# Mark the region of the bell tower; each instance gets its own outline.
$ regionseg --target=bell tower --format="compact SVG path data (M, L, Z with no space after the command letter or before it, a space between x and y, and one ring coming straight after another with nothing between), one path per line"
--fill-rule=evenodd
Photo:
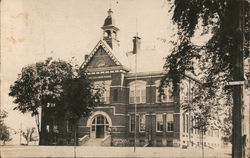
M104 24L101 28L103 29L103 40L106 41L109 46L113 49L114 49L114 48L119 46L119 40L117 40L117 33L119 30L120 29L116 27L114 19L112 16L113 12L110 8L108 11L108 15L104 22Z

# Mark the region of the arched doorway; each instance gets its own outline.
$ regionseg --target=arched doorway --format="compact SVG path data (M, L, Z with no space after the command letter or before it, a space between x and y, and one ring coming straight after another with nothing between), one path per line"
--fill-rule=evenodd
M91 138L104 138L107 134L109 127L109 123L106 117L102 115L98 114L100 115L96 115L92 120L91 125Z

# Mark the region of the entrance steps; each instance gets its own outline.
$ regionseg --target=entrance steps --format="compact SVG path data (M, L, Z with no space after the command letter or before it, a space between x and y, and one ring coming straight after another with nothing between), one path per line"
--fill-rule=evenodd
M85 144L84 142L83 146L101 146L102 140L104 139L100 138L98 139L89 139Z

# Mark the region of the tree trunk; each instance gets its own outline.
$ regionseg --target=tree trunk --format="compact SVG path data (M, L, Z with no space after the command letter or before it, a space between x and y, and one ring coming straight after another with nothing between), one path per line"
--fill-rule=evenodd
M79 137L78 124L78 119L74 121L74 125L75 123L74 128L75 126L74 137L75 143L73 144L78 145L79 144L78 137Z
M75 129L74 127L75 130L74 131L74 158L76 158L76 146L79 144L78 139L78 119L74 121L75 126L74 124Z
M39 136L39 141L38 139L39 143L40 146L41 131L40 126L39 114L35 116L36 118L35 119L37 120L35 120L37 127L38 134ZM40 115L42 115L41 113ZM41 117L41 119L42 119L42 118ZM20 141L21 143L21 140Z
M39 145L46 145L45 136L46 138L46 122L45 113L45 109L44 108L46 107L42 107L41 110L41 131L39 133Z
M233 112L232 120L233 124L232 137L232 157L235 158L242 158L242 153L243 149L242 142L242 118L243 112L242 114L243 100L243 89L242 85L237 85L233 86L233 107L232 114ZM233 75L233 80L236 81L242 81L244 80L243 67L243 56L242 43L241 14L242 16L241 9L241 1L239 0L235 0L236 4L236 5L232 11L234 15L234 17L232 20L232 24L235 30L238 30L234 33L236 34L234 50L230 53L234 55L232 57Z
M202 147L202 158L204 158L204 142L203 131L204 131L202 127L201 133Z

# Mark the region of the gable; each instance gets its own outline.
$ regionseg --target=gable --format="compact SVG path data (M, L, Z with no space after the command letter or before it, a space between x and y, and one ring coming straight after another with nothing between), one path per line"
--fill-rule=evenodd
M87 58L83 63L81 66L81 69L96 68L109 67L116 66L122 66L121 62L118 60L113 51L105 41L101 40L100 40L95 47L91 52ZM100 54L98 55L96 57L96 54Z
M116 66L117 64L115 62L110 56L107 52L103 47L103 46L100 45L97 49L95 53L91 59L86 66L86 68L92 68L109 67Z

